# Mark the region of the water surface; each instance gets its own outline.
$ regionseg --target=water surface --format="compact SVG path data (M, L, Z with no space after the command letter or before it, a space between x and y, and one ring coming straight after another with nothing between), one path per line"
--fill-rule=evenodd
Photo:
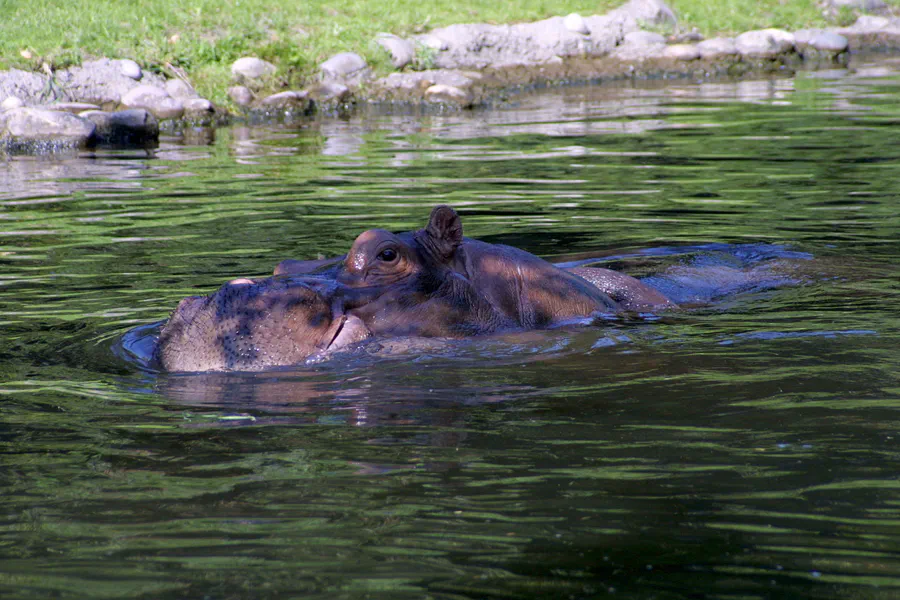
M898 303L900 64L883 61L777 80L698 84L686 82L571 88L514 97L508 108L450 115L378 114L280 126L193 131L163 139L158 149L6 160L0 167L0 460L0 595L4 598L364 597L409 598L684 598L895 598L900 591L900 350ZM555 261L593 261L643 274L687 260L729 261L746 248L815 257L804 284L737 294L702 308L647 321L614 321L600 325L344 356L329 362L260 374L164 375L114 351L127 331L164 319L183 296L208 293L232 277L265 275L282 259L341 255L364 228L418 229L439 201L459 209L467 236L518 246Z

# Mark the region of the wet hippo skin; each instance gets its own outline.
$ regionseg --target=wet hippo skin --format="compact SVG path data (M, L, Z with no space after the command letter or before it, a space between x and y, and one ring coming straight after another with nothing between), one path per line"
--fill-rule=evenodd
M347 315L341 310L337 292L339 286L333 281L292 276L270 278L257 281L239 279L229 282L208 297L190 297L182 300L160 332L154 359L160 367L169 371L255 371L301 363L312 355L324 355L357 343L369 336L369 332L358 318Z
M348 312L360 318L375 335L406 335L462 337L511 329L534 329L601 312L655 309L674 306L665 296L630 276L606 269L582 267L562 269L534 255L514 247L487 243L463 237L461 219L449 206L436 206L426 227L419 231L396 234L383 230L367 230L356 239L349 253L342 257L312 261L285 260L276 267L275 274L324 273L351 289L366 293L364 302L348 298Z
M160 332L155 353L155 363L167 371L254 371L295 364L351 346L370 336L385 338L407 336L460 338L503 331L536 329L599 313L665 307L672 304L661 294L630 276L605 269L579 268L565 270L520 249L463 238L460 217L447 205L434 208L425 229L397 234L382 230L369 230L359 235L346 256L308 261L287 260L278 265L274 276L263 280L235 279L207 297L188 297L180 303Z

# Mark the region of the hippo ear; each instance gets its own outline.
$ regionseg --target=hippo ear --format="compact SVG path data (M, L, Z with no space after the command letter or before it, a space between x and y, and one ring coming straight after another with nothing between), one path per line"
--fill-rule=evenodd
M453 256L458 246L462 243L463 237L461 220L459 216L451 207L444 205L438 205L432 210L429 221L425 231L429 239L430 245L442 259L448 259Z

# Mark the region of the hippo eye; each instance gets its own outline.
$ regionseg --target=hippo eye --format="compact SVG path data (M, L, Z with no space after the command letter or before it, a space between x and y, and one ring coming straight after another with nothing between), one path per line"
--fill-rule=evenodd
M392 262L397 259L398 255L395 249L391 248L387 248L378 253L378 259L385 262Z

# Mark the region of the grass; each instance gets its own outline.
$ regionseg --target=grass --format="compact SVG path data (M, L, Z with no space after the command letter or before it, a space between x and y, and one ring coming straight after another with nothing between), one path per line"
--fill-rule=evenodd
M339 51L357 51L381 72L391 70L387 54L371 41L378 32L389 32L404 36L453 23L472 22L505 23L527 21L575 12L585 15L601 13L622 3L616 0L585 1L581 0L522 0L512 3L489 0L467 0L450 4L433 0L84 0L75 3L54 0L0 0L0 69L13 67L37 70L46 61L56 69L97 57L132 58L145 68L163 71L170 65L185 70L199 92L216 102L226 103L225 90L230 83L230 64L240 56L253 55L273 62L278 68L277 87L300 87L314 77L321 62ZM797 28L830 25L815 0L714 0L671 0L671 5L680 18L682 28L696 27L705 34L730 33L765 27ZM856 15L842 14L844 21ZM890 0L896 7L900 0Z

